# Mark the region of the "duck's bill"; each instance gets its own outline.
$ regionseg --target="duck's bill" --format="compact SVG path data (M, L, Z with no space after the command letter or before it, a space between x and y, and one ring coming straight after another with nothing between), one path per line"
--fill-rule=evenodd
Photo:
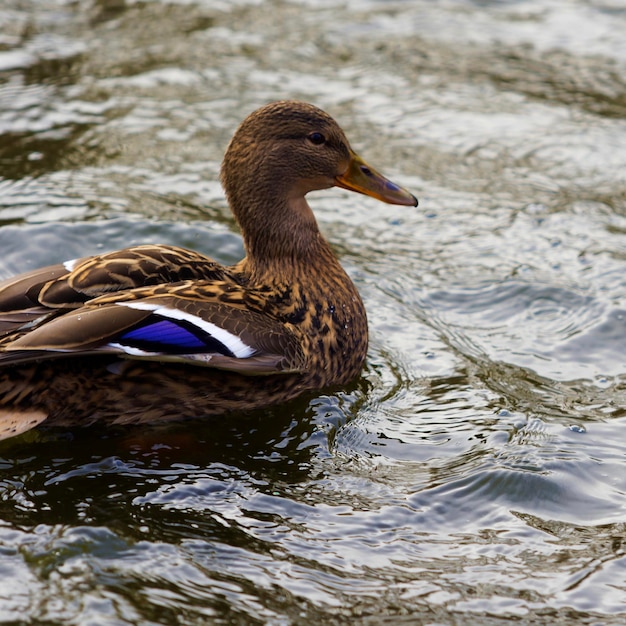
M351 160L345 173L335 178L337 186L373 197L387 203L410 206L418 206L418 199L407 190L392 182L372 168L360 157L351 151Z

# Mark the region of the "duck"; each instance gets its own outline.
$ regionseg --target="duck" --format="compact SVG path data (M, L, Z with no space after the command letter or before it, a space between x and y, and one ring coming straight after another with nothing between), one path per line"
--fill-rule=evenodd
M352 148L344 132L330 115L310 103L285 100L264 105L241 122L225 151L220 177L229 206L242 233L245 257L233 266L225 266L199 252L170 245L142 245L72 260L31 271L0 282L0 440L16 436L36 427L73 427L104 423L109 425L146 424L247 412L284 403L303 394L349 384L362 372L368 348L367 316L361 296L320 231L306 194L335 186L397 205L418 206L416 197L372 168Z

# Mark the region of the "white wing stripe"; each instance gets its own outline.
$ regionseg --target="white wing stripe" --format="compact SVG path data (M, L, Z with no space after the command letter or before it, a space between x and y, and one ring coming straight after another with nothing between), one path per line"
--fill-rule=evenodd
M149 310L162 317L184 321L191 323L204 331L221 343L238 358L247 358L251 356L255 353L254 349L243 342L240 338L226 330L197 316L175 309L165 307L161 305L144 302L117 302L118 305L141 310Z
M68 260L64 262L63 261L63 265L67 271L71 273L75 268L79 259L71 259L73 260Z
M153 356L158 356L158 353L145 351L140 349L118 343L110 342L108 346L124 352L132 356L141 357Z

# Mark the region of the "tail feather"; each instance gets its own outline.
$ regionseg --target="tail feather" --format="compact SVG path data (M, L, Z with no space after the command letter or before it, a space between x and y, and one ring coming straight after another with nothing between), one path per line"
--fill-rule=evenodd
M35 427L47 419L48 414L41 410L32 408L24 409L0 408L0 440L8 439L23 433Z

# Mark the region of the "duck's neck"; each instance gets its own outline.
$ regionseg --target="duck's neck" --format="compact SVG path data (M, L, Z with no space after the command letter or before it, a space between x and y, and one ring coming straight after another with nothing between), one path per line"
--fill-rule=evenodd
M316 274L339 264L327 241L320 232L313 213L303 196L291 198L287 197L281 204L264 207L256 203L244 215L239 217L244 239L247 270L253 280L267 283L272 281L272 277L282 280L296 280L307 274ZM255 219L255 215L262 215L263 219ZM248 217L251 223L245 223Z

